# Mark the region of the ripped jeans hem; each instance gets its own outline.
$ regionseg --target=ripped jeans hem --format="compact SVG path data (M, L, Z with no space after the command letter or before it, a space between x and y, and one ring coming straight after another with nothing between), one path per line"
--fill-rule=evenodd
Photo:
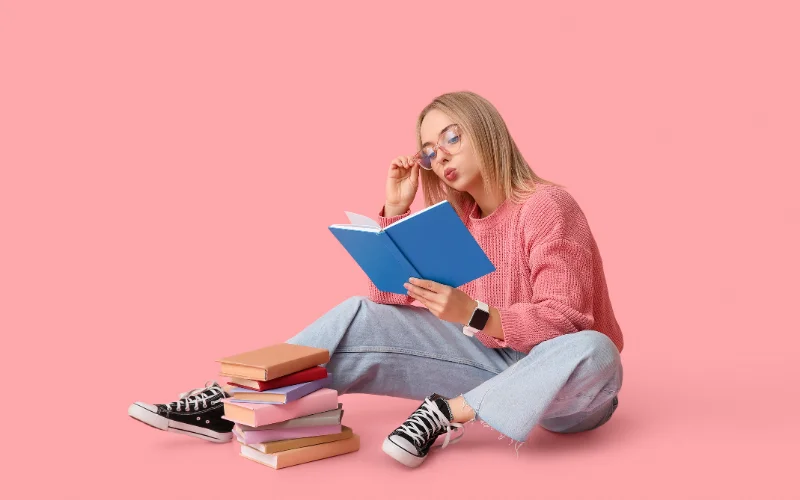
M467 421L465 424L469 424L478 421L485 427L490 428L499 433L498 440L501 440L505 438L509 440L509 445L514 442L515 453L516 451L518 457L519 450L525 443L528 437L521 439L516 439L506 434L494 427L480 416L479 410L480 404L474 405L469 402L465 394L460 394L463 400L462 411L468 406L473 410L473 418Z

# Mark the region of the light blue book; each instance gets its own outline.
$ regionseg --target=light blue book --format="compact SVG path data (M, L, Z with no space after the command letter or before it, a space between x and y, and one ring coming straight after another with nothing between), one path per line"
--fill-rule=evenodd
M382 229L377 222L365 216L346 212L351 224L336 224L329 226L330 230L380 291L404 294L408 291L402 286L412 277L435 281L455 288L494 271L495 267L461 220L449 201L445 200L408 216Z
M265 404L284 404L294 401L303 397L322 388L329 387L333 375L329 373L326 378L316 380L288 386L261 391L237 387L233 387L227 390L231 394L231 398L226 401L237 402Z

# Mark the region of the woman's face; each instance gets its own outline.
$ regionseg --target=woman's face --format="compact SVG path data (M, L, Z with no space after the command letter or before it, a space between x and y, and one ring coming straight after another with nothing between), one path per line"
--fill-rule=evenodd
M431 163L432 171L449 186L459 191L468 191L470 187L479 184L481 179L478 160L470 140L461 128L461 134L457 138L451 134L447 134L442 138L442 131L457 122L441 111L434 109L426 114L421 124L420 132L423 146L427 144L438 144L441 137L443 146L447 148L449 144L460 143L458 151L452 154L443 152L440 148L436 150L436 156Z

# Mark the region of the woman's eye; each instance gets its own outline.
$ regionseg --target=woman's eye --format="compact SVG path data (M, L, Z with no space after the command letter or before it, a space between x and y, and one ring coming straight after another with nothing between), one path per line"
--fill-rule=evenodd
M447 143L450 144L457 144L460 138L458 135L454 134L448 134L447 138Z

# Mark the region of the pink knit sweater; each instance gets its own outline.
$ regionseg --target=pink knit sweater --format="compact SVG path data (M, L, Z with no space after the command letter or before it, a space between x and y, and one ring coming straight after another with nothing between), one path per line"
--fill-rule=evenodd
M458 288L474 299L482 301L499 310L504 340L499 340L480 332L475 336L486 346L492 348L509 348L526 353L539 343L564 334L585 330L596 330L608 336L621 352L623 348L623 336L612 309L600 255L586 218L572 196L561 187L539 183L535 192L520 205L507 200L486 218L477 218L478 206L472 202L463 221L497 270ZM406 295L382 292L369 282L369 299L386 304L411 305L415 301ZM410 211L394 217L385 217L382 208L377 221L384 227L409 215Z

